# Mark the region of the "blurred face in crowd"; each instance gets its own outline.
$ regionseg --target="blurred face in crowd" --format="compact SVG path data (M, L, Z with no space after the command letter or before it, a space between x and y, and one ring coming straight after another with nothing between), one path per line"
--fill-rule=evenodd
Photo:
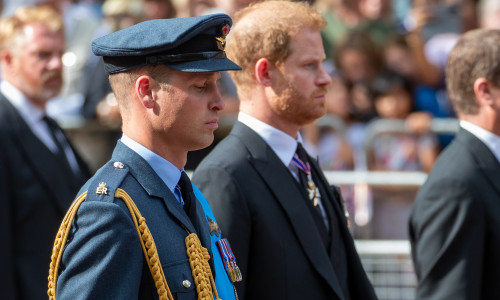
M327 113L334 115L342 119L347 119L349 114L349 105L350 97L348 89L345 83L341 78L337 77L332 77L332 83L329 87L326 97L326 103Z
M63 32L53 32L48 30L46 26L39 24L31 24L24 27L24 36L21 43L14 49L9 50L10 59L8 65L10 71L9 82L22 91L28 99L40 107L44 107L46 102L50 99L58 95L62 87L63 82L63 78L62 74L63 70L62 59L65 44Z
M373 72L371 68L367 57L361 52L357 50L353 49L346 49L340 56L340 68L343 72L348 81L352 82L356 82L368 80L372 76Z
M159 19L169 18L173 17L175 12L173 7L171 1L167 0L148 0L144 1L143 8L143 12L146 20Z
M411 111L411 105L412 101L411 96L408 91L401 87L394 87L386 93L379 96L375 98L375 105L377 112L382 118L393 119L402 119L406 118Z
M214 0L190 0L189 3L190 16L200 16L205 14L215 7L215 5Z
M325 114L326 110L325 100L327 91L327 87L331 82L331 78L325 71L322 62L325 58L320 32L312 29L305 28L300 30L292 38L292 51L284 63L275 68L270 71L270 75L275 81L273 88L275 95L268 101L275 115L278 115L281 119L301 126L311 122Z
M384 60L386 64L389 69L408 78L414 79L416 77L413 57L408 50L402 47L395 45L391 45L386 48L384 52Z
M358 0L358 6L360 11L363 16L371 20L376 20L385 17L390 9L390 4L388 0Z
M226 13L232 16L233 16L235 12L239 11L241 9L246 7L252 3L258 1L254 0L215 0L215 5L220 8Z

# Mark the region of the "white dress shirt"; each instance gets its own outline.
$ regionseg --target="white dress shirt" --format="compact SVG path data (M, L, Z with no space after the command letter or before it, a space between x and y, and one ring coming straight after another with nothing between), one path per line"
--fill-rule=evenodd
M267 124L245 113L241 112L238 115L238 121L244 124L256 132L270 147L276 154L283 163L290 171L295 179L299 182L299 178L298 174L299 170L296 165L291 161L296 151L298 142L302 143L302 138L299 131L297 134L298 138L295 139L286 133ZM319 196L318 202L325 225L328 227L328 219Z
M474 124L464 120L460 120L460 126L464 129L468 131L479 139L490 149L500 163L500 136L496 135L491 132L484 129Z
M293 164L292 159L295 153L297 146L297 142L303 142L299 132L297 140L282 131L275 128L247 114L240 112L238 115L238 121L244 124L253 130L264 139L264 140L271 148L282 162L286 166L291 170L294 176L298 181L298 176L294 173L298 171L296 166Z
M35 135L54 153L58 153L58 147L53 139L47 124L43 119L46 114L44 110L38 107L26 98L22 92L6 81L2 81L0 84L0 91L16 109ZM64 150L64 153L72 169L75 173L79 173L79 167L75 155L61 131L61 136L57 138L62 145Z

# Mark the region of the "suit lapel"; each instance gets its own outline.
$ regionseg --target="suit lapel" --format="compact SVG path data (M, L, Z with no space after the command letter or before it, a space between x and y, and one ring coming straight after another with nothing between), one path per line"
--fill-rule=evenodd
M207 250L212 257L210 234L208 227L205 222L205 218L201 204L197 201L193 201L196 206L196 218L192 222L174 195L147 162L138 154L126 146L119 140L112 156L112 160L122 162L129 166L130 172L143 188L148 195L152 198L156 198L163 202L166 209L177 222L191 233L197 233L201 243ZM214 271L213 259L209 259L209 264Z
M60 172L61 168L53 166L60 164L56 157L38 138L31 130L19 114L17 110L2 95L0 102L8 113L6 114L10 119L9 123L12 127L12 137L22 153L26 164L31 166L44 186L52 196L50 198L63 215L65 213L75 195L74 194L78 189L72 181L73 177L69 170L64 169L66 172Z
M120 161L125 163L130 166L130 171L132 174L142 186L149 196L161 199L163 202L166 208L172 215L176 219L190 231L188 232L196 232L195 226L189 219L187 215L175 197L165 184L151 167L142 157L132 150L124 145L120 140L118 143L113 153L112 158L115 161Z
M324 191L322 195L322 199L324 198L327 205L327 209L330 216L330 226L338 226L338 224L332 224L333 219L331 214L335 214L335 220L344 221L345 217L341 201L342 200L337 198L330 189L329 184L326 178L320 168L316 160L310 157L309 156L310 165L311 163L312 172L314 172L319 179L322 191Z
M88 166L74 146L71 140L67 135L65 131L61 128L59 128L62 134L63 134L66 141L70 147L76 159L79 171L79 174L74 176L78 184L78 186L82 185L85 181L91 177L91 172ZM70 170L72 174L74 174L70 166L69 172ZM58 127L60 126L57 123Z
M318 183L321 195L321 200L326 211L329 217L331 245L329 255L336 274L341 283L348 288L348 280L346 277L348 273L350 262L352 257L349 256L350 253L356 253L356 251L352 244L352 238L348 229L343 209L342 199L336 195L334 193L315 159L310 159L312 170L319 179L319 183ZM354 266L350 271L355 270Z
M260 175L268 186L290 221L293 230L296 234L300 243L312 265L324 278L341 299L342 291L326 251L321 250L325 248L322 240L315 227L315 223L310 214L305 213L308 209L299 188L289 170L279 159L266 142L252 130L238 121L234 126L233 130L231 134L238 136L249 150L250 155L248 159L250 163Z
M457 134L456 139L464 145L471 153L474 157L478 164L478 167L485 173L485 177L488 182L490 182L496 191L497 195L500 195L500 180L497 179L500 178L500 164L498 160L488 147L480 140L468 131L461 129Z

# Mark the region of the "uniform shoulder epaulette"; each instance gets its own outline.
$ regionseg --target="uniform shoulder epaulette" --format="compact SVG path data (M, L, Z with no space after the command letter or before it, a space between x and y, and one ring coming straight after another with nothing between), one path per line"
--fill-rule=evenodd
M90 181L88 185L87 192L86 201L99 201L112 202L115 197L115 193L129 172L129 168L123 163L118 161L110 161L99 170L93 177Z

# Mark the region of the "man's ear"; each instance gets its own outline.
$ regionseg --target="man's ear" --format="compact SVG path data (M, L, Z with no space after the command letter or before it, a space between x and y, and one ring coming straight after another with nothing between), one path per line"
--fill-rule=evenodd
M12 55L10 51L2 51L0 54L0 59L3 65L6 66L10 67L12 65L12 61L13 59Z
M154 108L155 101L154 96L153 88L156 83L153 78L147 75L142 75L136 79L135 84L135 91L138 98L141 102L144 107L150 109Z
M269 60L265 58L260 58L256 63L254 68L255 76L257 80L261 85L266 86L271 86L271 82L270 70L273 66Z
M482 77L475 79L473 87L476 98L480 105L490 105L494 104L494 99L492 94L491 93L491 87L492 83L486 79Z

